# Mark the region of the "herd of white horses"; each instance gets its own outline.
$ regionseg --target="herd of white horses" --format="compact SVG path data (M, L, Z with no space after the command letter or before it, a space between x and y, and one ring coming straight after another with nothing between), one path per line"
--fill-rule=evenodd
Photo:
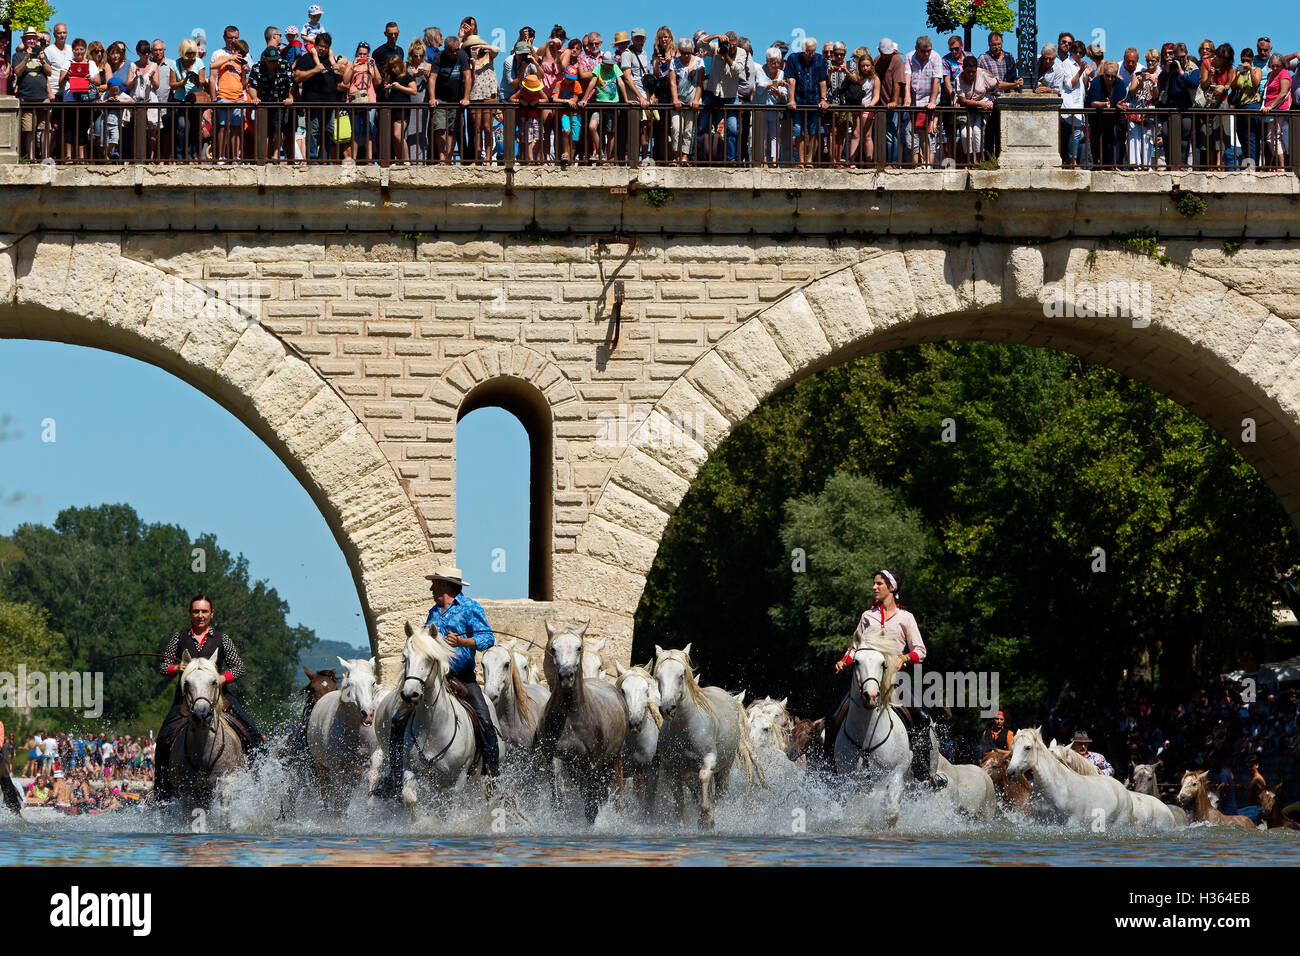
M598 653L604 643L584 644L585 627L558 629L549 624L541 669L511 642L496 644L482 655L483 687L497 730L502 767L515 789L507 797L517 810L548 795L554 808L579 805L589 824L611 797L621 808L631 791L632 811L649 819L661 783L671 791L679 820L685 813L684 790L697 801L700 827L713 826L715 806L737 790L770 789L795 792L809 772L804 758L791 759L790 739L797 726L784 701L765 698L744 706L744 695L700 684L691 664L689 643L683 650L655 648L655 659L643 667L622 667L608 674ZM399 753L401 802L414 820L423 812L441 813L455 797L482 795L481 757L469 710L457 697L449 677L450 649L432 625L416 629L407 624L401 677L395 689L380 688L374 659L343 660L338 689L325 694L310 709L305 728L305 760L328 810L340 812L357 797L374 804L376 786L389 771L391 727L398 706L410 711ZM931 770L949 781L932 796L968 820L987 823L999 812L1015 820L1048 822L1096 832L1122 829L1171 830L1193 823L1254 825L1219 814L1204 773L1185 773L1177 807L1157 798L1154 767L1139 767L1132 791L1066 746L1044 740L1036 728L1017 730L1011 751L983 766L951 764L944 758L931 729ZM902 720L881 689L893 686L894 649L867 636L854 646L849 711L835 739L835 785L847 796L868 789L880 796L884 822L893 827L912 779L910 742ZM221 680L208 660L188 660L180 679L190 712L204 718L186 734L223 733L204 703L220 698ZM223 794L222 783L236 767L228 760L190 760L185 772L207 776L208 792Z

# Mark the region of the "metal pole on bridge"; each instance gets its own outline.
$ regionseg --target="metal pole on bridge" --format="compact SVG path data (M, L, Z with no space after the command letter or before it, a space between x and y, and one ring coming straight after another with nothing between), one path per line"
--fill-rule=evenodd
M1017 67L1021 78L1025 80L1026 89L1031 91L1037 86L1037 55L1036 0L1019 0L1018 7L1016 31L1017 45Z

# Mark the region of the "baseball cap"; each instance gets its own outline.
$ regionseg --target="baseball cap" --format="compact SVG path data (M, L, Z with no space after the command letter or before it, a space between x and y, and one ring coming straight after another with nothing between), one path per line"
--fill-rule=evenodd
M261 59L267 61L274 61L279 62L282 58L279 49L274 46L268 46L261 55Z
M602 54L601 63L607 65L612 65L615 61L613 51L606 51Z
M323 10L321 6L316 4L313 4L308 7L307 14L311 16L323 14Z
M641 37L646 37L648 32L643 28L638 27L632 29L630 33L632 38Z
M512 52L516 55L525 55L530 54L534 51L531 45L527 40L520 40L515 45Z
M193 39L206 39L206 33L204 29L200 27L192 29L190 37Z
M889 54L897 51L897 47L892 40L886 37L881 40L878 46L878 49L881 54Z
M287 36L299 36L299 28L293 24L289 24L283 32Z

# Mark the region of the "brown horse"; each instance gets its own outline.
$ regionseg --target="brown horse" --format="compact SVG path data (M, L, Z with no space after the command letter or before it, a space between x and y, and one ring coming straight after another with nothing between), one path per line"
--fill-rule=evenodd
M1237 815L1225 815L1211 805L1208 780L1208 771L1195 771L1189 770L1184 772L1177 802L1190 813L1192 823L1206 822L1211 825L1232 825L1248 829L1254 829L1255 825L1248 817Z
M1291 816L1284 815L1282 804L1277 798L1277 792L1265 788L1260 794L1259 804L1260 808L1259 817L1261 821L1266 822L1269 829L1280 828L1300 830L1300 823Z
M307 729L314 706L327 694L338 689L337 673L332 669L325 669L319 672L314 672L304 666L303 670L309 682L303 690L303 709L300 719L294 726L284 742L282 752L287 763L302 769L309 769L310 763L307 747ZM287 805L282 801L280 820L286 819L288 815L296 811L296 795L292 787L287 794Z
M1019 780L1010 780L1007 775L1007 769L1011 756L1011 752L994 749L985 754L980 763L980 767L991 779L998 797L999 805L1004 811L1010 809L1027 810L1032 793L1032 784L1022 776Z
M815 720L797 720L789 734L789 741L786 751L786 756L793 762L798 763L802 758L806 767L806 756L811 753L815 758L820 752L821 736L825 726L825 717Z

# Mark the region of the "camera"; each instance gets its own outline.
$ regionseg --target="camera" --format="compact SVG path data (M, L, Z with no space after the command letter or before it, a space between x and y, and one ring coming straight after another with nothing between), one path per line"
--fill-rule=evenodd
M725 38L721 38L718 42L717 55L725 57L731 53L732 48L729 40Z

